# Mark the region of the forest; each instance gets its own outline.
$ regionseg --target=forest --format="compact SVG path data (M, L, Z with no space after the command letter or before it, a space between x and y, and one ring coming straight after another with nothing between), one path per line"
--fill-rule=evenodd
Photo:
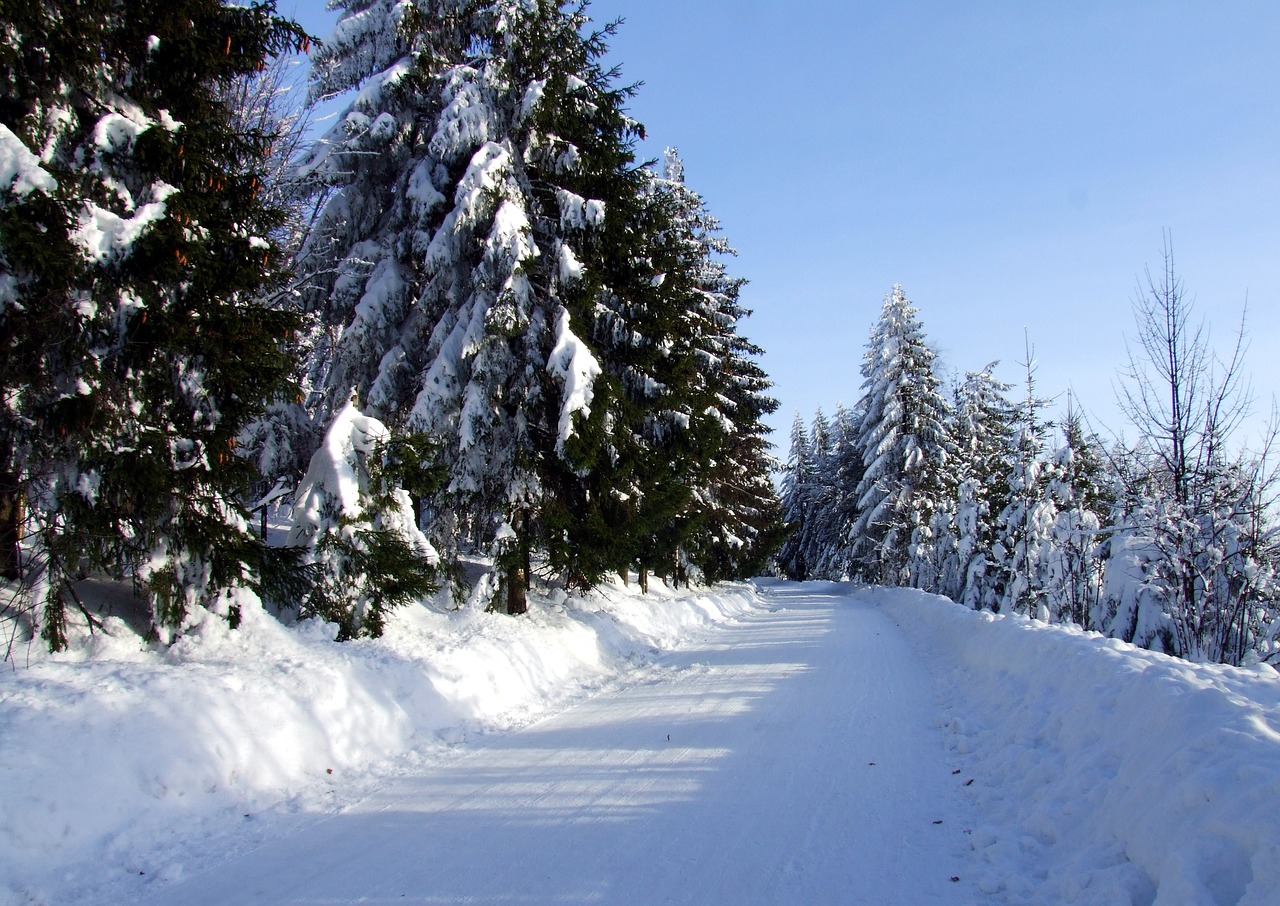
M381 633L387 611L456 581L459 551L490 558L489 606L520 614L534 573L576 590L618 571L713 581L761 572L781 531L762 416L776 408L755 346L741 334L740 283L721 262L728 248L672 150L661 163L635 159L642 127L624 111L631 89L599 64L613 26L595 29L581 7L552 2L348 3L334 35L311 55L310 104L338 97L347 109L314 141L303 133L306 110L281 100L279 56L311 50L312 39L268 2L241 7L212 0L119 4L105 0L75 8L49 1L6 11L6 105L0 123L3 281L0 452L5 513L4 575L21 586L16 611L54 650L65 646L68 612L94 619L75 594L76 578L94 574L134 583L151 603L150 638L172 642L197 610L239 621L235 590L250 588L272 607L337 623L340 639ZM265 508L285 501L294 513L285 544L267 544Z
M993 365L945 388L936 355L902 289L891 291L867 343L858 403L795 425L781 480L765 420L777 408L719 222L686 179L679 152L640 159L644 127L627 113L636 88L603 63L615 25L594 23L585 4L538 0L339 0L339 26L322 44L266 1L238 7L216 0L87 0L76 5L40 0L1 12L0 72L0 550L10 642L36 637L52 651L67 648L69 621L98 622L76 589L87 575L130 584L147 603L147 639L169 645L204 614L238 625L247 592L278 614L334 623L338 640L381 635L390 611L452 586L455 600L520 615L536 582L585 591L612 577L710 583L765 574L917 587L981 609L1068 623L1188 659L1238 664L1277 658L1274 429L1256 446L1240 430L1252 403L1243 369L1246 329L1231 354L1219 358L1181 288L1171 250L1136 302L1137 331L1121 385L1134 437L1102 441L1072 405L1057 425L1038 394L1030 349L1020 393L995 378ZM308 100L288 90L288 60L309 56ZM341 108L325 130L314 129L311 114L326 103Z
M1020 390L994 377L995 362L944 389L919 313L898 286L888 295L869 337L862 365L863 393L852 410L839 406L831 419L819 411L808 426L797 414L782 480L784 515L791 532L777 558L777 569L791 579L847 578L938 593L972 608L1072 625L1186 659L1236 665L1280 659L1275 508L1277 494L1275 414L1259 440L1244 431L1254 403L1242 366L1247 337L1243 319L1229 357L1216 353L1176 271L1171 242L1167 236L1162 267L1147 276L1134 306L1136 328L1120 387L1120 403L1136 435L1104 442L1070 398L1057 424L1049 401L1038 397L1034 354L1028 342Z

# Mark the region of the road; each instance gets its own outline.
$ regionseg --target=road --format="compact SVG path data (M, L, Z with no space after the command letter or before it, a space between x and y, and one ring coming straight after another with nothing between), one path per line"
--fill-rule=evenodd
M417 776L399 779L376 795L334 816L165 888L160 903L200 904L659 904L959 904L976 899L965 876L965 798L946 758L928 669L884 612L833 585L828 593L811 585L765 589L769 606L711 632L620 686L521 731L490 738Z

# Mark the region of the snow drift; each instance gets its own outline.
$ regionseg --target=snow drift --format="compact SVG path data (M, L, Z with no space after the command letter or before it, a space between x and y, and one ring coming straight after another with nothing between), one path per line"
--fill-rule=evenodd
M755 593L746 585L676 595L654 582L647 596L615 584L584 598L545 598L522 620L467 609L450 613L414 606L392 613L384 639L333 643L334 626L314 620L287 627L250 599L241 602L245 621L234 633L213 616L169 649L147 649L117 616L77 654L52 656L5 672L0 681L0 903L119 902L135 898L138 884L178 878L212 856L247 848L289 827L289 813L326 813L372 790L379 782L477 734L516 728L597 690L701 628L750 608Z
M1280 902L1280 676L1272 667L1238 668L1188 663L1090 633L1018 617L976 613L938 597L902 590L878 590L872 593L937 665L943 723L959 763L974 780L971 788L985 823L972 829L972 844L984 874L980 889L1013 903L1150 904L1157 906L1261 906Z
M680 647L712 626L789 597L818 597L835 607L875 607L892 617L921 656L885 670L878 685L891 695L926 663L938 692L938 720L962 793L945 818L962 823L973 863L954 887L957 903L977 895L995 902L1160 906L1260 906L1280 902L1280 678L1271 667L1241 668L1192 664L1069 628L970 610L916 591L770 583L680 593L655 586L649 596L614 584L587 598L547 597L519 621L470 609L450 613L416 606L393 613L385 638L333 644L332 628L314 620L290 627L252 606L237 633L213 617L168 650L145 649L116 617L76 656L49 656L3 674L0 693L0 904L119 903L289 833L372 793L394 776L421 772L475 735L518 728L604 689L643 680L661 650ZM836 684L815 710L835 716L850 707L849 691Z

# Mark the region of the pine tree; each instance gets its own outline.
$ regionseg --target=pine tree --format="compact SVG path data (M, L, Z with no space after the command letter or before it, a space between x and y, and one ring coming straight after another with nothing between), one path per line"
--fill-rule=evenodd
M943 472L948 456L945 428L947 413L934 370L935 354L926 342L916 311L898 285L884 299L881 315L870 336L862 368L865 393L857 441L866 470L857 488L858 517L854 527L854 558L863 577L887 585L909 585L917 580L913 567L917 559L931 556L933 517L942 504Z
M673 294L671 303L679 319L668 346L665 383L686 400L680 411L688 426L678 434L688 438L684 465L692 491L686 510L674 518L677 564L687 560L709 581L755 575L762 569L781 540L781 508L771 477L774 461L762 417L775 411L779 403L769 395L771 383L757 361L764 352L740 333L740 326L750 314L739 301L744 280L729 276L723 258L735 254L699 195L685 184L683 163L674 147L665 153L662 176L654 181L654 190L664 200L670 228L657 239L666 251L681 250L660 284ZM658 442L654 452L671 461L671 451ZM679 476L661 475L659 481L681 480Z
M951 432L955 452L956 500L952 529L957 572L940 591L975 609L994 607L996 598L995 567L990 555L996 539L996 519L1009 500L1014 444L1014 420L1017 412L1006 396L1011 386L994 377L995 361L979 372L969 372L956 393Z
M371 2L350 0L335 36L317 60L317 93L356 90L355 99L308 166L333 192L301 257L302 288L331 333L316 348L311 371L325 376L318 420L328 421L354 388L365 409L397 432L407 427L439 438L450 481L428 505L442 549L470 543L493 552L505 584L499 609L520 612L535 550L570 584L591 584L640 560L675 565L678 552L703 519L697 477L728 436L700 400L697 298L706 295L707 248L681 210L677 193L655 191L653 175L635 162L633 147L642 130L623 110L631 91L599 65L613 26L590 32L584 6L541 0ZM735 318L736 284L711 272L728 307L718 316ZM767 399L759 388L745 391L743 428L752 422L751 408ZM745 389L762 378L744 363L734 379ZM760 457L747 427L739 458ZM739 345L733 354L747 364L752 349Z
M811 516L812 498L815 488L815 465L807 429L801 416L798 412L793 419L788 458L782 469L781 490L781 509L788 533L775 559L776 568L783 576L794 581L804 581L810 577L809 565L806 559L803 541L808 532Z
M299 605L302 616L318 616L338 626L337 640L381 636L389 611L435 592L438 555L418 526L407 484L420 496L429 493L439 477L428 464L432 454L422 438L393 438L384 424L359 412L352 401L334 417L298 488L287 546L305 549L304 563L313 572L311 586Z
M856 568L853 553L854 528L858 514L856 491L865 470L857 439L861 419L857 414L838 404L830 430L829 447L817 469L816 482L820 490L814 495L812 529L809 537L810 555L816 576L832 580L841 580L853 574Z
M1087 431L1082 416L1069 399L1062 427L1063 439L1054 457L1053 479L1047 489L1056 509L1053 531L1053 559L1049 576L1050 610L1054 618L1073 623L1089 630L1099 630L1102 625L1101 603L1104 561L1101 556L1102 529L1111 515L1112 499L1098 442Z
M0 250L4 267L0 328L0 471L11 476L28 508L39 557L26 576L43 600L42 634L53 649L65 646L65 596L82 565L145 584L153 606L155 633L168 635L181 627L194 606L209 607L236 621L223 590L254 581L263 554L236 499L252 479L251 469L233 453L238 434L288 372L281 346L293 329L292 319L257 302L280 262L270 236L281 219L259 197L269 137L254 129L237 129L220 89L306 38L299 27L277 16L271 1L237 8L215 0L90 0L74 5L37 0L4 7L0 65L6 83L0 108L0 142L20 166L0 191Z
M1035 364L1028 341L1025 368L1025 396L1017 408L1009 498L997 521L998 540L992 550L998 562L1000 590L997 608L1002 611L1023 613L1047 620L1051 615L1046 601L1053 546L1052 533L1057 514L1055 504L1047 490L1056 477L1054 464L1044 460L1044 432L1050 426L1042 422L1041 413L1047 403L1035 394Z

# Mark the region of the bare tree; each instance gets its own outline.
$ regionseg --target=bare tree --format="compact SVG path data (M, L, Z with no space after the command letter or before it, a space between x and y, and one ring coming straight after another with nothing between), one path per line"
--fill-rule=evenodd
M1128 347L1128 360L1119 394L1121 407L1159 464L1176 502L1189 505L1196 482L1218 466L1224 445L1236 432L1252 410L1252 394L1243 374L1243 359L1246 349L1245 312L1230 359L1222 360L1213 353L1206 323L1193 321L1194 302L1186 294L1182 280L1177 276L1171 239L1166 234L1159 277L1147 270L1134 301L1136 333Z
M1130 518L1139 525L1159 554L1150 580L1159 588L1168 622L1162 634L1170 652L1195 659L1239 662L1256 639L1258 606L1275 598L1273 530L1269 519L1276 492L1276 472L1271 462L1278 429L1274 419L1260 451L1251 454L1238 442L1237 435L1252 410L1253 397L1242 367L1248 341L1244 314L1229 357L1222 358L1212 349L1208 325L1194 318L1193 304L1176 272L1171 242L1166 235L1160 274L1147 272L1134 303L1136 327L1119 396L1122 409L1138 431L1139 443L1130 453L1137 468L1125 470L1141 486L1129 489L1135 503Z
M316 205L315 185L298 174L297 163L308 149L315 108L308 98L306 82L307 61L306 52L302 54L284 54L271 58L261 71L235 80L222 87L222 98L236 114L236 126L240 131L267 137L270 142L270 154L264 162L254 162L262 177L260 196L267 206L283 213L285 219L272 238L288 256L293 257L304 238Z

